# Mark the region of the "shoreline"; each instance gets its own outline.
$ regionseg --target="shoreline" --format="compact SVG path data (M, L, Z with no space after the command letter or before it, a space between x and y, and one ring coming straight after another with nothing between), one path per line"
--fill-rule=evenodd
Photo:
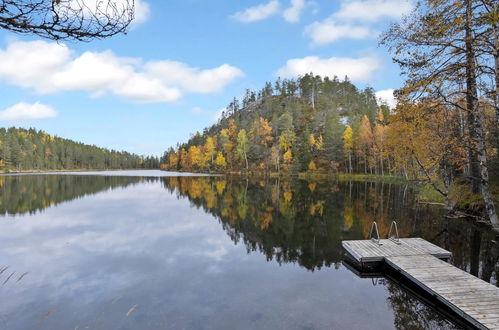
M33 174L54 173L75 172L73 173L84 172L97 172L116 171L120 171L149 170L160 170L158 169L152 169L133 168L129 169L56 169L58 170L51 169L43 170L45 169L35 170L27 170L11 171L13 170L5 171L0 171L0 175L19 174Z

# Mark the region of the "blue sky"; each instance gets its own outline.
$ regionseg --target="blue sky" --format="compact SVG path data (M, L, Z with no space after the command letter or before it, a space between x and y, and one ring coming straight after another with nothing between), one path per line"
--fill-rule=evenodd
M317 74L343 77L346 73L359 88L370 86L380 92L379 97L389 98L391 89L400 87L403 81L397 66L393 64L386 49L377 47L378 34L411 10L411 3L403 0L210 0L139 0L135 21L127 34L85 43L70 42L58 43L29 36L0 31L0 126L34 127L55 135L105 147L138 153L159 155L170 146L188 139L191 134L216 122L217 116L233 97L243 95L245 88L260 89L266 81L274 81L278 76L293 77L312 71Z

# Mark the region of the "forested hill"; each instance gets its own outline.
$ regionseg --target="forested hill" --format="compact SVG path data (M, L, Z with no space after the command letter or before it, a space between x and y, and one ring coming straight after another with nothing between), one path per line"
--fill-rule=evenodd
M150 168L159 168L159 159L155 157L145 157L131 153L105 149L92 145L88 145L70 140L53 136L41 131L11 127L7 129L0 127L0 172L17 171L44 170L102 169L127 169Z
M248 170L276 172L283 171L295 172L309 170L357 171L361 172L374 171L383 172L383 168L380 149L374 150L374 133L378 124L378 135L382 133L382 129L389 121L389 107L378 105L373 89L368 88L360 90L346 79L342 81L308 74L296 80L278 80L274 83L267 83L263 89L257 92L248 90L241 101L235 99L229 104L218 123L193 136L189 141L167 151L162 159L161 168L169 170L200 171L213 170L217 171ZM354 149L354 141L359 148Z

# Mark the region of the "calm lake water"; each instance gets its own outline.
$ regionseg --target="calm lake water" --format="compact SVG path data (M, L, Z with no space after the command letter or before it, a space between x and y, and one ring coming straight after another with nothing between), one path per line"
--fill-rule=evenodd
M387 236L391 220L398 220L400 237L419 236L452 251L454 265L495 284L497 279L498 248L491 233L464 220L448 219L438 207L416 203L411 188L405 185L376 182L310 182L302 180L259 180L219 177L195 177L155 171L125 171L66 174L0 176L0 329L346 329L452 329L456 327L453 321L425 304L389 278L361 278L342 264L341 240L367 238L372 220L377 220L382 236Z

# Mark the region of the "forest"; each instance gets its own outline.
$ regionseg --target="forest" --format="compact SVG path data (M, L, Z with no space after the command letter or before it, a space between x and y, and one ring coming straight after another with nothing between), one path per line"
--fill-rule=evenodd
M146 157L126 152L105 149L50 135L42 131L12 127L7 129L0 127L0 172L15 172L45 170L74 170L93 169L97 170L112 169L148 169L159 168L159 158L151 156Z
M268 173L289 174L302 172L335 174L339 173L389 175L425 182L442 198L447 208L453 208L463 196L480 196L480 201L470 197L469 204L480 204L481 209L494 226L499 227L496 209L499 177L499 40L499 12L494 1L428 1L425 6L417 6L413 12L381 35L379 45L386 47L406 78L404 86L396 91L397 105L394 109L379 103L372 88L359 89L346 78L323 77L310 73L295 79L279 79L274 83L266 83L264 88L257 92L247 90L242 100L232 99L218 123L195 134L188 141L166 151L161 160L161 169L179 171Z

